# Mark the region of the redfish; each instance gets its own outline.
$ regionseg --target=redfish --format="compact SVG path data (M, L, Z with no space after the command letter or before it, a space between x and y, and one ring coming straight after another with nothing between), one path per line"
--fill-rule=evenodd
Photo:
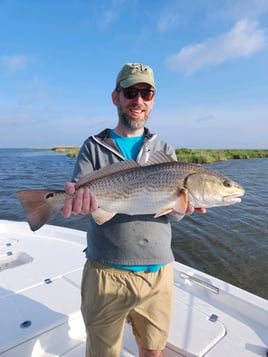
M185 215L189 201L196 208L202 207L207 208L230 205L240 202L245 192L244 188L236 182L217 172L197 164L178 162L161 152L156 152L146 164L142 166L133 160L129 160L116 163L94 172L80 179L76 184L76 192L79 188L87 187L96 195L98 202L98 209L92 213L94 220L99 224L105 223L118 213L131 215L146 214L154 214L155 218L176 211L181 219ZM74 198L75 194L71 196L64 191L54 190L23 190L17 192L16 195L23 207L28 223L33 231L37 230L62 209L66 200Z

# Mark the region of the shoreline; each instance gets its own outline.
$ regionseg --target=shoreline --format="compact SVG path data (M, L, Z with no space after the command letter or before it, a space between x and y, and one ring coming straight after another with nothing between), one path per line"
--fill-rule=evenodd
M234 159L239 159L262 158L268 158L268 149L200 149L180 148L175 149L178 161L185 162L189 162L201 164L207 164L215 162L224 161ZM80 146L57 146L52 148L42 150L51 150L56 152L65 154L69 157L76 158L80 149Z
M57 146L50 149L48 149L54 151L58 153L63 153L67 155L69 157L77 157L78 155L79 149L80 151L80 146Z

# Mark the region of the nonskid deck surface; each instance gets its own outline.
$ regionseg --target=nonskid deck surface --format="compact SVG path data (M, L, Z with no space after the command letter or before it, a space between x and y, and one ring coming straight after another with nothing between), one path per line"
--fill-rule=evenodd
M85 258L83 253L86 243L85 232L65 228L46 225L35 233L31 232L27 224L22 222L0 221L0 313L1 317L0 357L50 357L54 356L79 357L84 356L85 346L85 332L80 310L80 281ZM231 357L244 356L266 356L268 344L268 301L187 266L174 262L175 288L174 313L168 343L165 352L165 357L186 356ZM124 338L124 346L121 353L121 357L139 356L130 326L126 323Z

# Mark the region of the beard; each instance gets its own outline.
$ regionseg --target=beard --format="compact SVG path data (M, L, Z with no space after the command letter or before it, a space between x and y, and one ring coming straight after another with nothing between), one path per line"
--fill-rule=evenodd
M120 123L125 127L130 130L135 131L135 130L144 128L147 121L149 117L150 112L149 110L145 111L144 110L144 114L143 118L138 118L134 116L130 115L132 114L126 111L124 112L120 106L119 104L118 109L118 115ZM133 107L135 109L139 109L141 108Z

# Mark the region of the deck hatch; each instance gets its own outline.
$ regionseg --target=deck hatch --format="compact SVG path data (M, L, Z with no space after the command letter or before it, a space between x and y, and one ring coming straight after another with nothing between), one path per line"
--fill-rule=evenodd
M33 261L33 258L28 254L24 252L19 252L15 253L11 252L8 252L4 255L0 256L0 272L4 270L17 267L22 265L27 264Z

